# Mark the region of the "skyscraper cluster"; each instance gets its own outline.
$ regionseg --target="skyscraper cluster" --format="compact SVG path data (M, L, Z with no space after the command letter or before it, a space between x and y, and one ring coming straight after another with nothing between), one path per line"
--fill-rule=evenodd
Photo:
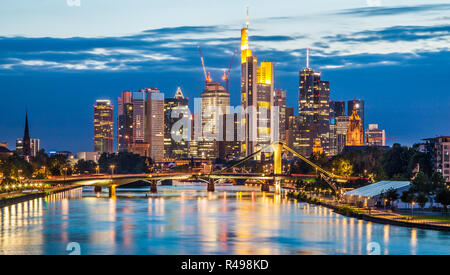
M188 102L179 87L172 98L167 98L157 89L143 89L136 92L124 91L118 99L117 134L117 152L133 152L156 160L171 159L183 159L195 157L210 159L227 159L247 156L265 147L275 141L281 140L303 155L308 157L314 154L336 155L343 151L345 147L378 146L385 146L385 132L373 124L365 132L364 115L365 102L361 100L339 101L330 101L330 82L323 79L321 74L310 67L309 56L309 49L307 49L306 67L299 71L298 115L294 115L294 108L287 106L287 90L275 89L275 67L273 62L259 62L250 46L249 31L249 19L247 10L247 18L245 26L241 30L241 88L240 95L241 106L237 108L230 107L230 93L228 89L228 73L223 80L227 82L226 88L218 82L213 82L205 68L203 56L200 50L205 77L205 87L193 112L189 111ZM95 131L94 146L96 152L113 152L113 107L109 101L99 100L95 107ZM263 152L266 157L271 152Z

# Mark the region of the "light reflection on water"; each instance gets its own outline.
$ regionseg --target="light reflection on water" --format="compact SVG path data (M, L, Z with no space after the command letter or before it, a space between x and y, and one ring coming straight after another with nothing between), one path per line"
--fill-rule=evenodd
M99 196L88 189L84 192L80 189L26 202L1 209L0 236L0 254L68 254L65 249L68 242L79 242L82 254L367 254L366 247L369 242L379 242L382 254L450 254L450 233L423 230L376 224L342 216L327 208L298 202L269 193L262 193L255 189L243 187L218 187L215 193L207 193L204 186L176 187L159 187L159 193L154 195L136 191L118 192L116 198L110 199L106 190Z

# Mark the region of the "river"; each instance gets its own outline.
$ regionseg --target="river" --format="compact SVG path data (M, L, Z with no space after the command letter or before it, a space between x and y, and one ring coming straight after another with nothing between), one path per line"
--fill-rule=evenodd
M450 254L450 233L377 224L339 215L324 207L302 203L270 193L261 193L257 188L224 186L216 188L216 192L208 193L205 186L158 186L158 194L150 194L141 189L118 191L116 198L110 198L106 189L99 195L93 192L90 186L7 207L1 209L0 238L0 254L68 254L72 252L83 254L258 254L284 255L305 254Z

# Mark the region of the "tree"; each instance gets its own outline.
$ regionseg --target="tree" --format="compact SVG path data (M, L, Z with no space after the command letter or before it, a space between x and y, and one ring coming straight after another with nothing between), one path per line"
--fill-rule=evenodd
M347 177L352 175L353 173L353 166L351 162L349 160L341 158L342 159L337 159L332 165L337 175L344 176L346 176Z
M386 198L389 202L392 208L393 208L393 206L392 202L396 201L397 199L398 201L399 196L397 192L394 188L390 188L390 189L386 191L385 196L386 194Z
M421 192L421 193L418 194L416 198L417 202L422 210L423 210L425 206L428 201L428 199L427 195Z
M443 209L446 213L447 209L447 206L450 205L450 190L446 187L444 187L439 190L436 195L436 201L441 204L443 205Z
M92 174L96 172L96 169L97 165L95 162L91 160L87 161L81 159L75 164L74 169L77 173L83 174L85 173Z
M412 205L415 200L415 196L414 193L409 190L404 192L403 192L400 198L402 202L403 202L407 203L411 205L411 210L413 213L413 205Z

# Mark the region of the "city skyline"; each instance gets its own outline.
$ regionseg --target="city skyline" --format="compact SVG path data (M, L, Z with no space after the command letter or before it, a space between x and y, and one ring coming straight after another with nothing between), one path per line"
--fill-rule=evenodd
M10 104L0 112L0 140L13 144L23 131L23 116L26 105L30 111L30 130L33 136L41 139L42 147L49 150L91 151L92 113L90 108L96 99L104 98L116 102L117 95L126 90L134 91L146 87L155 87L170 96L180 85L187 98L199 97L204 85L200 59L195 45L202 46L208 68L212 73L213 80L218 80L231 59L233 51L239 48L239 30L242 26L243 10L242 6L232 13L240 18L241 23L232 22L227 26L198 26L157 29L123 37L77 38L66 40L54 37L44 38L22 38L1 31L0 46L4 51L0 59L0 79L5 91L5 98ZM365 125L378 124L387 130L387 136L397 138L389 142L411 145L425 138L448 133L448 95L444 81L427 82L423 79L445 79L448 54L449 25L445 25L445 19L437 20L434 15L442 17L442 10L449 11L450 6L445 4L432 4L412 6L408 9L403 6L391 7L353 7L353 13L347 9L335 11L333 18L339 18L357 20L363 12L378 19L396 15L398 22L393 22L394 26L358 32L353 35L335 34L322 41L329 44L324 45L289 34L277 33L262 22L261 6L250 5L251 23L250 39L254 53L262 61L275 61L275 88L287 90L287 106L295 108L297 114L298 72L306 66L306 48L311 46L311 68L322 72L324 78L330 81L330 100L343 101L361 99L366 102ZM230 77L231 106L239 106L239 66L235 61ZM401 16L412 11L421 14L416 26L404 25ZM427 49L420 49L414 45L424 40L429 41ZM346 52L342 47L347 44L356 45L354 52ZM403 45L405 53L392 48L398 44ZM381 45L381 50L369 46L374 42ZM272 20L277 22L294 19L279 18ZM314 22L318 19L305 18L306 22ZM24 97L14 98L19 91ZM431 91L437 96L427 97ZM441 9L439 14L433 14L437 9ZM118 116L115 106L114 117Z

